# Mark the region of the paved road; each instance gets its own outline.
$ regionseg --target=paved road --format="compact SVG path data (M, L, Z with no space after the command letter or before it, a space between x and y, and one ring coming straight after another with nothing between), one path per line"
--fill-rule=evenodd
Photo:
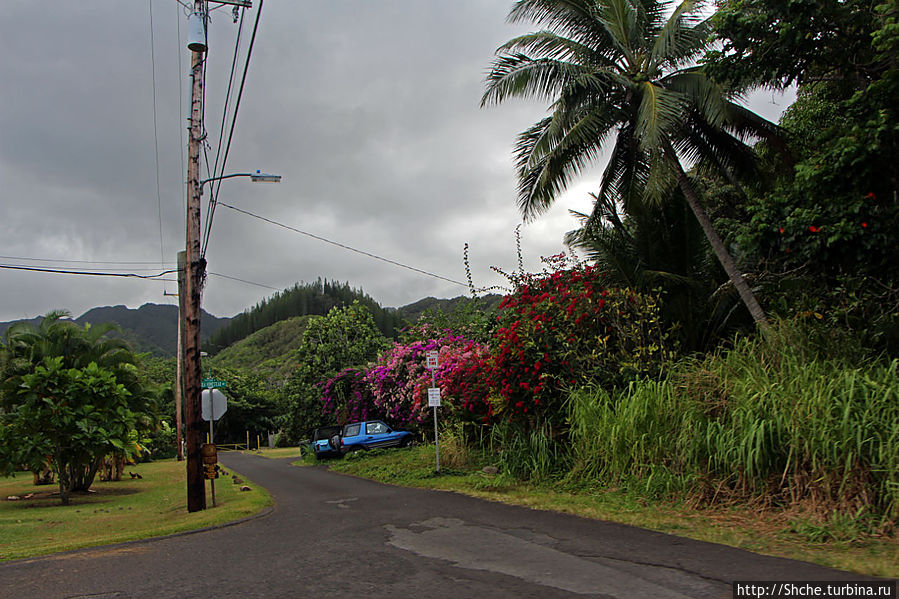
M759 556L744 551L619 525L493 503L456 494L393 487L332 473L321 467L301 468L289 466L290 459L272 460L249 455L225 454L223 463L269 489L277 504L271 514L235 526L158 540L110 546L0 564L0 596L20 598L234 598L261 597L270 598L357 596L405 598L536 597L671 598L730 598L732 580L847 580L861 577L789 560Z

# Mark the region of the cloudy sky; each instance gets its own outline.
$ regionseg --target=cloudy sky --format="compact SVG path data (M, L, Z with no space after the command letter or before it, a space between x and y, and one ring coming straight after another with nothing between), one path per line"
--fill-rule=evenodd
M515 181L511 152L516 134L544 115L544 106L517 101L486 109L478 108L486 71L497 45L531 27L505 23L511 0L265 0L225 173L260 170L283 175L282 184L265 185L238 178L221 183L220 201L297 229L450 279L464 282L463 245L469 243L474 284L484 286L503 282L489 267L515 269L515 228L521 221L515 205ZM45 3L5 0L0 31L0 264L151 275L172 268L177 251L184 246L184 170L188 89L187 15L176 0L99 0ZM207 250L209 276L203 308L219 316L233 316L277 290L320 277L352 283L386 306L400 306L428 296L451 297L466 293L467 287L378 261L219 206ZM174 302L175 283L0 269L0 321L36 316L61 307L79 315L93 306ZM227 7L213 12L207 70L206 125L210 162L217 149L238 28ZM575 184L546 216L521 228L525 267L538 269L540 257L562 251L562 235L577 225L568 210L587 210L601 166ZM751 99L752 108L776 120L786 101L765 92ZM259 1L245 16L238 61L241 72Z

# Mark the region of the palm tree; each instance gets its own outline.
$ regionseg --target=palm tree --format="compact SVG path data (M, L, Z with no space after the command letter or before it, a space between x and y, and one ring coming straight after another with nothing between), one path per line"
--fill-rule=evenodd
M743 323L733 317L739 301L732 286L722 285L720 266L709 253L700 227L678 189L674 191L661 205L632 202L626 214L621 213L619 205L610 199L591 194L595 201L592 214L571 213L580 219L584 226L566 234L565 243L582 251L606 276L610 284L649 293L660 290L665 298L661 306L661 316L682 349L691 352L704 350Z
M516 150L519 185L518 205L526 219L531 219L549 207L574 176L594 162L609 145L612 151L597 196L621 202L625 212L632 202L660 201L674 186L679 187L734 287L758 325L767 328L765 314L705 211L683 164L698 161L710 163L730 174L752 168L754 153L742 140L748 136L776 136L777 127L736 104L695 65L707 47L711 31L708 20L698 16L700 3L688 0L675 6L656 0L518 0L510 11L509 22L532 21L545 25L544 30L516 37L499 48L488 77L482 105L499 104L510 97L537 98L551 102L550 114L519 135Z

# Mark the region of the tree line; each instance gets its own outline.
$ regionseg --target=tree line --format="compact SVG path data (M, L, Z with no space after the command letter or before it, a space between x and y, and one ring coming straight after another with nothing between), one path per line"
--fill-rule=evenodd
M298 283L261 301L255 306L232 319L230 323L213 334L204 346L205 351L213 354L259 330L285 319L298 316L313 315L324 316L336 307L350 306L355 300L369 309L376 325L383 335L395 339L406 322L395 313L384 309L361 289L356 289L347 284L319 278L314 283Z

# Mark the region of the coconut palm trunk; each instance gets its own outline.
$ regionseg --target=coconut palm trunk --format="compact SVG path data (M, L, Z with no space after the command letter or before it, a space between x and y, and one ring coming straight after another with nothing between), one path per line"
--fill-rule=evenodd
M715 229L707 213L701 203L698 195L689 177L685 172L676 156L671 159L672 166L675 170L678 185L684 194L686 200L707 238L718 260L721 264L741 299L746 306L757 325L764 330L768 330L768 322L764 312L733 258Z

